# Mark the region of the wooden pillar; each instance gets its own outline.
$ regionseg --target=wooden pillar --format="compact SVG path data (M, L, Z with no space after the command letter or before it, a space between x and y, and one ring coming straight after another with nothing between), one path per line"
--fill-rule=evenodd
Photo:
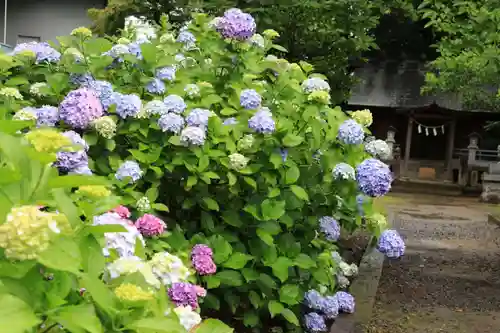
M407 129L405 146L404 163L403 176L407 177L408 173L408 167L410 155L411 144L413 128L413 120L410 113L409 113L408 118L408 124Z
M446 167L448 179L451 180L452 174L452 163L454 147L455 132L456 124L456 116L454 115L453 114L452 118L448 131L447 149L446 154Z

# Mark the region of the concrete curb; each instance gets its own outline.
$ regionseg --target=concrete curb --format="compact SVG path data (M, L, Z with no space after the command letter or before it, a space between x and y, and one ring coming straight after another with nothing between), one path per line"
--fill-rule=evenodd
M494 224L500 227L500 216L492 215L494 214L489 213L488 216L488 223Z
M385 259L384 255L377 251L373 244L374 239L372 238L361 260L359 267L359 273L357 277L350 286L349 291L355 298L356 308L354 314L341 314L335 321L330 329L330 333L363 333L365 327L370 321L377 292L382 272L383 264ZM394 213L389 213L388 219L393 226Z

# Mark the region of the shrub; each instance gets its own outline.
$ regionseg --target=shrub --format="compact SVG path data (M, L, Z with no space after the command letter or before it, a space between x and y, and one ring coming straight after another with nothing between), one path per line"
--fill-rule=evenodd
M140 216L139 229L147 236L146 257L163 262L157 254L172 248L188 252L196 244L191 253L192 264L202 276L198 281L210 291L201 305L205 311L230 322L238 321L249 327L259 327L265 330L288 323L288 332L297 329L305 292L317 292L316 302L306 306L319 314L306 316L306 327L325 327L318 318L333 320L338 313L329 309L332 302L338 305L338 311L353 312L354 302L351 296L337 290L346 286L345 280L352 272L341 268L347 264L335 256L338 238L365 226L378 236L384 223L363 223L372 213L370 196L384 195L390 188L390 174L387 166L366 154L362 143L367 129L337 108L329 107L329 84L306 63L291 63L268 54L273 49L284 50L273 42L274 30L255 35L255 23L250 15L233 8L214 20L200 13L175 36L164 26L138 40L129 28L121 37L91 38L81 28L68 37L61 37L58 51L50 50L51 58L45 56L46 48L18 47L4 68L5 86L17 86L28 100L6 99L10 110L17 111L15 116L31 114L33 119L40 119L40 109L30 109L25 106L55 105L59 107L59 128L81 132L85 140L77 151L57 153L61 173L95 173L109 177L123 198L124 204L135 207L134 216ZM187 293L186 286L169 280L169 298L177 304L191 304L190 296L184 303L178 298ZM380 248L394 256L402 253L399 236L390 234ZM161 216L172 232L160 234L164 227L149 213Z
M65 147L71 147L71 140L55 130L46 128L32 131L20 138L15 132L29 125L29 121L5 121L1 123L0 139L1 181L0 215L3 222L0 226L0 279L2 287L0 294L0 305L6 310L0 316L0 331L13 333L66 331L71 332L98 332L120 330L139 332L152 329L156 332L186 332L198 324L197 333L206 329L217 332L232 332L220 322L209 320L200 325L201 319L193 309L197 307L197 298L204 289L186 284L198 292L191 309L187 307L176 308L169 302L154 265L154 260L147 262L137 256L113 260L125 246L118 239L132 233L131 252L140 256L142 235L119 214L128 211L122 206L115 212L106 212L116 206L120 198L113 195L108 188L111 184L104 178L93 176L59 176L57 170L50 165L57 159L55 152ZM102 214L96 217L92 224L92 215ZM179 258L169 255L182 264ZM191 275L186 267L186 277Z

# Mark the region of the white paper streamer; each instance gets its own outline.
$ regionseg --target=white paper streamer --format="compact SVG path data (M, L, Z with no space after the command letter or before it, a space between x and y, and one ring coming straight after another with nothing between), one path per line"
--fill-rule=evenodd
M434 136L437 136L437 132L436 128L433 128L433 132Z
M445 126L443 125L441 126L442 134L446 133L445 132Z
M430 135L429 134L427 126L425 129L426 136Z

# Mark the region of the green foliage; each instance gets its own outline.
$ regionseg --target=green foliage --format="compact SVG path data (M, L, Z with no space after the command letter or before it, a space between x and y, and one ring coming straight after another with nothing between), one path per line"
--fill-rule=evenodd
M427 26L444 35L437 44L439 54L438 58L430 63L431 71L427 74L425 92L441 91L457 93L470 109L498 110L500 101L498 95L500 67L497 60L500 56L497 44L499 38L498 31L498 21L500 17L500 10L498 6L498 1L491 0L473 1L430 1L424 0L419 8L422 18L428 20Z

